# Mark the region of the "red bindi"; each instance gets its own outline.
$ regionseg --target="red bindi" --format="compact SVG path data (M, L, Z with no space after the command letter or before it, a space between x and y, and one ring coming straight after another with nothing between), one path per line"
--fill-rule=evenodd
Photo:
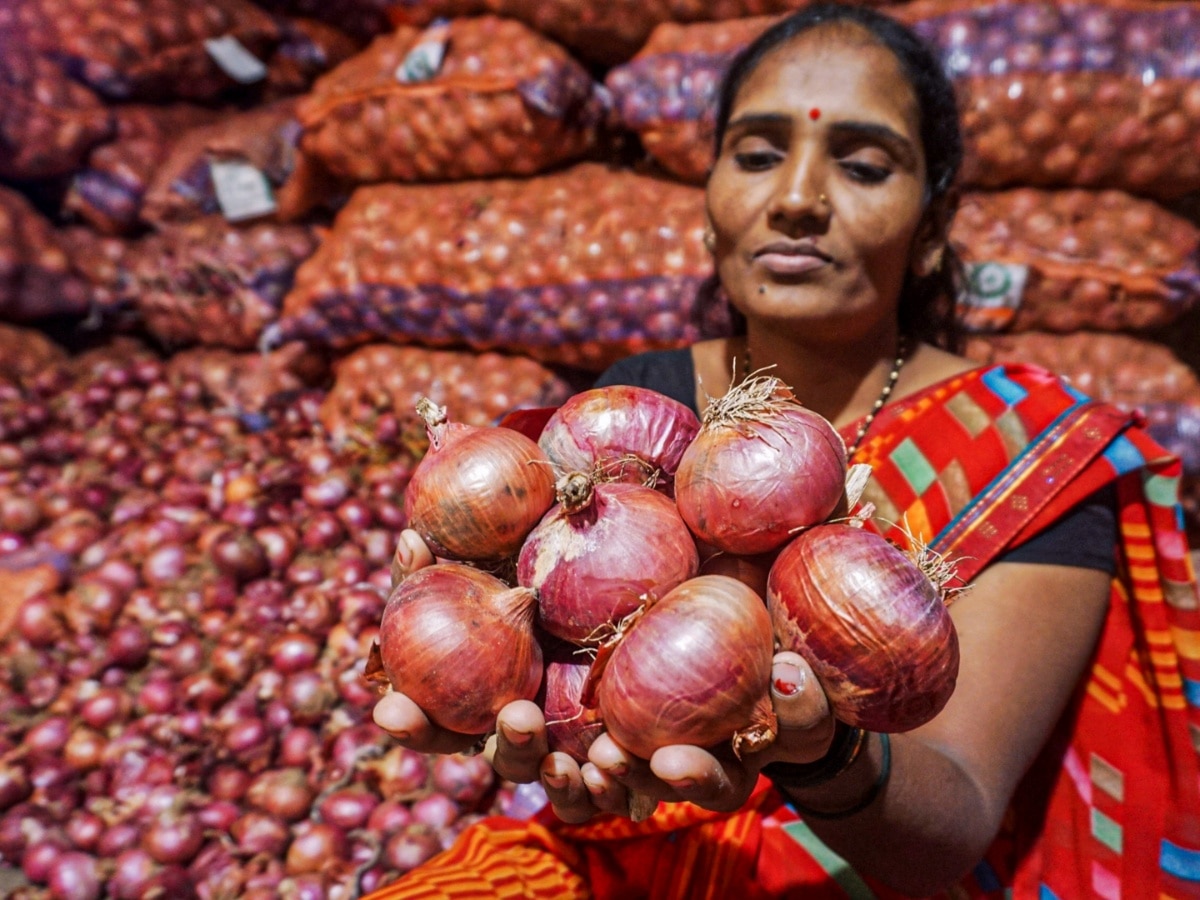
M821 113L819 109L815 107L810 109L809 114L809 118L814 121L819 120Z

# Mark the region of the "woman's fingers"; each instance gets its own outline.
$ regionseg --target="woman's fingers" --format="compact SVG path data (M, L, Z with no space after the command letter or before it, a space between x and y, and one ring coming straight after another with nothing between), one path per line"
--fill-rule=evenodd
M391 583L393 589L410 574L435 562L435 556L417 532L411 529L403 529L399 537L391 566Z
M492 765L501 777L517 783L525 783L537 781L542 773L543 761L549 752L543 714L537 705L529 701L516 701L506 705L497 716L496 740L492 746Z
M757 778L757 770L749 769L734 760L722 761L702 748L689 745L675 745L658 749L650 759L650 769L657 778L669 785L679 798L714 811L731 811L740 807L750 795Z
M582 779L591 805L598 811L623 816L629 816L631 795L629 789L619 780L589 761L581 767Z
M438 728L425 715L421 708L405 695L395 691L389 691L376 702L372 713L375 723L390 734L406 747L424 753L457 753L468 749L478 742L478 736L465 735Z
M581 767L567 754L556 752L544 757L540 769L540 781L557 816L565 822L574 824L586 821L601 811L594 803L585 784Z
M831 716L828 700L809 664L795 652L780 652L774 656L771 691L774 709L781 728L794 729L811 729L824 726Z

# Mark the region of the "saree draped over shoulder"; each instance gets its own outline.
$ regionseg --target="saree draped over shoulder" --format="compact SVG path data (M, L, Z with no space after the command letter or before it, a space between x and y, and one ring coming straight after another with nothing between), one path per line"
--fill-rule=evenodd
M963 583L1103 486L1114 485L1119 533L1109 610L1092 666L1047 744L1020 786L987 857L945 897L1029 900L1180 900L1200 897L1200 602L1177 501L1181 463L1146 436L1136 415L1090 400L1045 370L1025 365L984 367L943 382L885 408L854 461L870 463L874 472L863 498L876 506L872 524L901 547L917 541L951 560ZM763 778L746 804L735 813L712 813L688 804L660 804L651 819L637 823L605 815L583 825L565 825L547 809L528 822L494 816L467 829L450 849L367 900L522 897L562 900L783 900L892 898L895 894L859 874L820 842Z

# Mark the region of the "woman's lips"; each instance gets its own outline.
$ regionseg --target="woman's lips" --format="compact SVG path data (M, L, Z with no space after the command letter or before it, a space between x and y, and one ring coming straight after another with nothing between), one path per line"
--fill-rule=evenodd
M819 268L827 264L828 260L823 256L811 253L799 253L775 251L767 251L757 255L756 262L770 273L780 275L797 275L809 272Z

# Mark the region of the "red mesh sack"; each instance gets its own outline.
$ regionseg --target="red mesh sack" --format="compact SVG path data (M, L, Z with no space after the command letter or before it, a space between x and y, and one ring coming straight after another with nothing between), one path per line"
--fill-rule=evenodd
M0 321L20 322L58 315L78 315L86 312L91 302L91 294L88 283L76 270L51 225L21 194L0 186Z
M711 274L711 260L703 246L703 192L696 188L585 162L566 171L529 179L501 179L433 185L379 185L359 189L339 215L319 251L300 269L277 328L270 330L267 343L298 339L340 347L381 340L503 351L527 355L547 364L564 364L596 371L637 350L682 346L709 334L724 333L730 324L725 303L709 301L700 287Z
M637 133L646 151L666 170L682 180L698 184L704 181L713 158L713 116L721 79L735 55L777 20L774 16L760 16L727 22L688 24L666 23L655 28L645 45L632 60L609 71L606 80L616 116L622 126Z
M0 323L0 381L22 386L42 372L67 360L67 352L40 331L32 328Z
M1200 231L1194 223L1163 208L1160 204L1116 191L1017 189L1010 191L965 193L950 238L968 265L969 288L959 306L962 323L971 331L1028 331L1127 330L1151 328L1171 323L1195 305L1200 289Z
M114 108L115 133L112 140L93 149L84 164L74 176L62 203L66 211L86 221L99 232L108 235L129 234L138 228L143 197L156 170L167 156L174 141L189 129L214 122L222 115L218 110L187 104L151 105L131 104Z
M381 0L259 0L258 5L277 13L292 17L320 20L335 27L359 40L367 40L391 29Z
M264 100L278 99L308 91L317 78L353 56L362 49L360 40L329 24L311 18L286 18L280 20L280 41L267 63L267 72L263 95Z
M110 323L116 323L119 317L131 306L130 277L124 262L126 254L134 244L127 239L102 235L88 226L69 226L58 231L57 236L73 267L87 281L94 314Z
M434 181L501 175L531 174L582 156L594 146L606 108L602 93L588 72L561 47L516 21L489 16L451 21L422 32L407 27L377 39L365 51L321 78L297 109L304 128L302 147L336 175L358 183L385 180Z
M268 353L235 351L216 347L196 347L179 351L167 360L165 374L169 382L193 382L200 385L205 398L219 408L234 411L244 417L249 417L248 425L260 424L253 417L270 407L287 401L289 397L324 380L329 371L324 357L299 344L291 344Z
M551 370L529 358L493 352L472 352L377 344L357 349L334 363L335 381L320 408L320 421L338 446L353 442L372 447L383 436L416 422L415 405L423 396L448 409L451 420L480 426L493 424L516 408L559 406L573 392L568 382Z
M128 272L128 292L146 331L165 345L175 347L198 343L235 349L256 348L264 328L277 319L282 299L290 287L297 265L311 254L318 241L312 229L304 226L285 226L262 223L240 228L231 225L217 216L171 227L137 242L125 255L124 264Z
M331 178L297 150L301 127L295 115L296 99L287 99L226 117L213 124L191 129L181 136L157 170L143 199L142 218L157 227L220 213L232 221L259 219L287 222L295 220L324 203L337 203L340 190ZM224 195L217 188L223 172L238 178Z
M1055 3L1035 2L954 5L937 2L902 5L898 13L938 48L958 91L967 147L962 182L980 187L1029 186L1111 188L1162 199L1179 197L1200 187L1200 64L1194 49L1200 45L1200 7L1194 4Z
M108 137L113 129L110 113L90 90L68 78L58 66L30 49L21 34L10 28L0 28L0 177L30 179L57 176L73 171L91 147Z
M118 0L11 0L15 5L12 17L31 47L60 62L67 72L107 98L119 100L144 99L211 99L234 88L260 81L266 72L261 63L279 38L273 18L246 0Z

